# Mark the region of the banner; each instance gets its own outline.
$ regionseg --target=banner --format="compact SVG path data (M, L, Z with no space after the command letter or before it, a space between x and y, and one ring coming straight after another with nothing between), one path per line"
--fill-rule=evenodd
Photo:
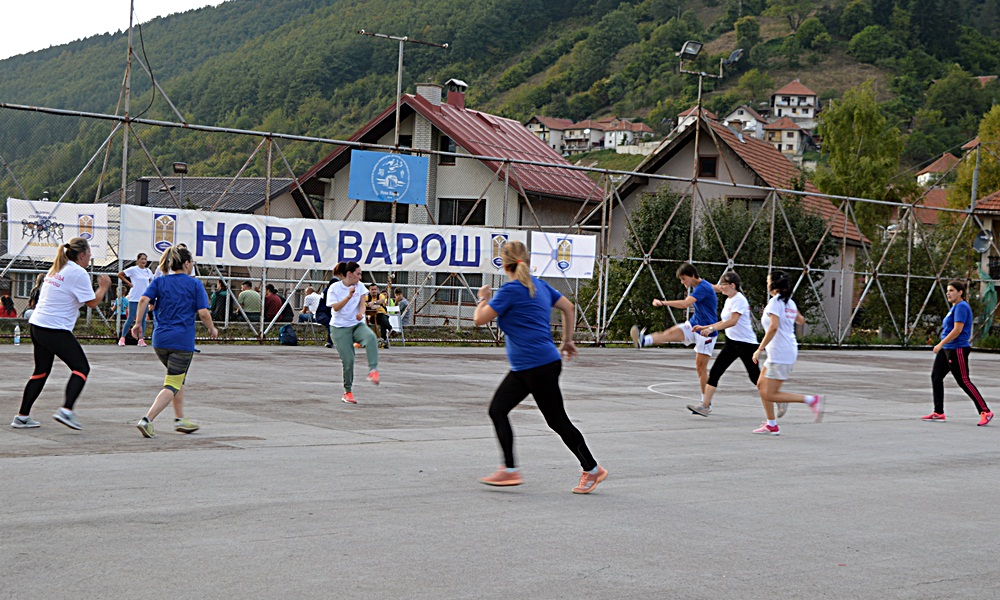
M93 260L106 260L107 244L107 204L78 204L62 202L32 201L7 198L8 234L8 252L4 258L27 257L52 260L57 248L75 237L83 237L89 241Z
M508 240L528 241L526 232L478 227L441 226L278 218L265 216L176 209L162 209L125 205L121 208L121 256L130 257L144 251L155 263L166 249L175 244L184 243L192 253L196 262L206 264L295 269L330 269L339 261L357 261L365 270L432 271L494 274L503 272L498 252Z
M429 161L427 157L356 150L352 150L348 188L348 198L355 200L389 202L394 201L405 204L426 205L426 195Z
M591 235L552 234L532 231L531 236L531 265L532 275L542 277L592 278L596 254L596 237Z

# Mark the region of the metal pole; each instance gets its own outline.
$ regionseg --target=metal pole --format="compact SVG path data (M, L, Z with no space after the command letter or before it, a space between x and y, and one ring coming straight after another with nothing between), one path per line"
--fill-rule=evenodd
M403 57L404 49L404 45L408 38L404 36L399 41L398 67L397 76L396 104L395 113L395 129L394 146L399 149L400 127L400 108L402 89Z
M130 97L131 75L131 66L133 46L133 32L134 0L130 4L130 11L128 35L127 60L126 65L124 103L124 114L126 126L123 131L122 173L121 182L120 207L126 204L126 191L128 180L128 156ZM119 234L118 271L121 272L124 268L121 250L122 242L122 229L121 218L119 218ZM116 334L119 334L122 325L120 309L115 315L116 327ZM122 296L122 285L120 279L117 283L116 294L120 304Z

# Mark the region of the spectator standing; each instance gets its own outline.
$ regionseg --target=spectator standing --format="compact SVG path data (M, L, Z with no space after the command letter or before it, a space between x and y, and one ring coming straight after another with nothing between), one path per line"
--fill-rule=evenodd
M262 303L261 298L259 293L253 289L251 282L246 281L242 284L240 293L238 296L238 302L251 322L259 322Z
M173 404L175 416L175 431L188 434L196 431L201 427L185 418L183 410L184 384L195 350L195 316L199 317L213 339L219 335L212 321L207 294L202 283L191 276L193 268L192 256L186 248L173 247L164 252L165 260L161 262L161 269L166 273L150 284L140 301L140 309L152 302L158 307L158 323L153 333L152 343L157 356L168 371L162 388L145 415L136 425L144 437L154 437L153 421L169 404Z
M128 300L128 314L118 342L118 346L125 346L125 336L137 319L137 308L143 293L155 274L147 267L148 261L146 253L141 253L137 256L135 265L118 273L117 278L129 287ZM146 323L146 311L144 310L138 320L141 326L137 337L139 346L145 347L144 335Z
M332 284L328 289L326 303L332 310L331 336L342 361L344 392L341 401L351 404L357 403L352 391L353 387L355 352L355 342L365 347L369 369L367 379L375 385L379 385L378 360L378 342L375 335L365 322L365 300L367 296L364 285L360 283L361 277L361 266L353 261L345 263L338 263L333 273L340 278L339 282Z
M216 288L211 297L211 314L214 321L224 322L227 310L228 292L227 286L223 280L216 281Z
M43 389L56 356L72 370L65 392L64 405L52 418L72 429L83 429L73 410L90 372L88 359L73 332L81 306L96 308L102 301L112 282L107 275L99 275L97 292L91 287L90 276L85 269L92 259L88 240L78 237L60 246L40 292L38 304L29 321L34 359L34 370L25 387L19 413L12 422L13 428L35 428L41 425L30 417L31 408Z

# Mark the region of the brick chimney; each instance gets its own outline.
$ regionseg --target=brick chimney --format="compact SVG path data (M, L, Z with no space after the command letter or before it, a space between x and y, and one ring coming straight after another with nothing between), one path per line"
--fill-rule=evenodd
M446 83L447 93L447 104L448 104L457 108L465 108L465 93L468 86L464 81L457 79L451 79Z
M441 85L430 83L418 83L416 86L416 91L417 95L425 99L435 106L440 106L442 99L442 92L443 88Z

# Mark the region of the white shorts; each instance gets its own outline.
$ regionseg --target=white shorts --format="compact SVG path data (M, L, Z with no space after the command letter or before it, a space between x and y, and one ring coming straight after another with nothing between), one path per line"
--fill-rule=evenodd
M767 359L764 364L764 368L766 369L765 378L784 381L789 379L792 373L794 365L792 364L776 364L772 363Z
M706 337L693 331L690 322L685 322L679 325L684 335L684 339L683 343L688 346L694 345L696 353L711 356L713 353L714 347L718 336Z

